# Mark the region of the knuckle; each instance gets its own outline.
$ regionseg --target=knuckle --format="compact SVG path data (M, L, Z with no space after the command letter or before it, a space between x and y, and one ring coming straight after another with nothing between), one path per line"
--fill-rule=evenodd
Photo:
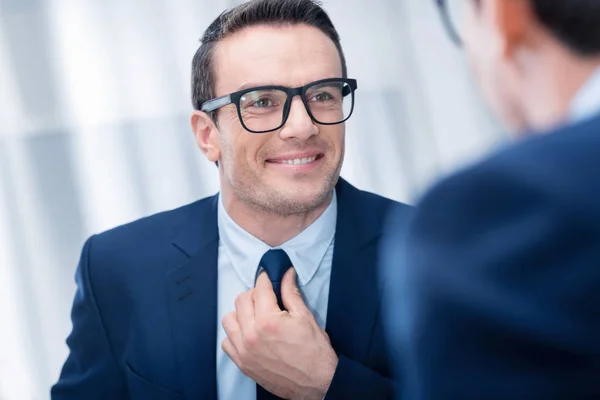
M310 311L311 310L301 310L299 313L299 315L302 321L306 324L312 324L316 323L316 320L314 316Z
M236 309L239 309L243 303L244 299L244 297L245 293L241 293L243 294L238 295L235 300L235 305Z
M256 322L257 328L260 333L268 335L273 335L277 333L278 329L277 321L276 321L272 318L260 318L262 319L257 319Z
M238 349L238 354L239 360L241 363L245 362L245 361L249 356L248 352L246 348L240 348L242 349Z
M244 343L246 347L247 348L252 349L258 346L258 345L260 341L259 336L255 333L257 332L248 332L244 337Z
M230 318L229 314L226 314L226 315L222 317L221 323L224 328L227 328L229 324Z
M221 321L224 326L230 326L236 319L236 313L234 312L230 312L223 316L222 321Z

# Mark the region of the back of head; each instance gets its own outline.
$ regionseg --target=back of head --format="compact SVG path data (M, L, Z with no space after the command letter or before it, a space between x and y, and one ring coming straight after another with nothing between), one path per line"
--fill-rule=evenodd
M535 14L540 21L542 25L567 47L573 52L583 57L600 55L600 1L596 0L530 0Z
M463 42L477 78L491 106L512 131L518 135L530 131L549 130L569 118L571 103L579 91L600 66L600 1L596 0L436 0L444 13L444 21Z

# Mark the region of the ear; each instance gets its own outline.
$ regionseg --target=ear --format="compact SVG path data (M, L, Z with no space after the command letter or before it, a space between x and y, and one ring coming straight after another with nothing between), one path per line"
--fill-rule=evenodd
M507 57L511 57L519 49L526 45L531 37L532 29L539 25L530 1L496 0L488 0L490 7L488 11L499 34L501 43L503 43L503 54Z
M220 158L220 142L217 128L214 122L207 113L197 110L193 112L191 119L191 123L197 145L205 155L209 161L214 162L218 161Z

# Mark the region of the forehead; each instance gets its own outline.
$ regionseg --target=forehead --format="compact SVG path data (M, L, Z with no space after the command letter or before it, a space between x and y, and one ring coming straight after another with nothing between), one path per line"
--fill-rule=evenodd
M303 24L277 27L260 25L244 29L222 40L216 47L213 60L213 66L215 73L215 93L219 96L234 92L243 86L278 85L297 87L321 79L333 77L341 77L342 71L340 56L335 45L331 39L317 28Z

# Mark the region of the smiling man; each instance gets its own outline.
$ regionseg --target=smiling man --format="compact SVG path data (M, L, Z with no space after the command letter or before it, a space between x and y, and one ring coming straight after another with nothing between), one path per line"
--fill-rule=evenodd
M193 61L192 86L194 108L191 123L199 149L219 167L220 194L168 212L146 218L90 238L85 245L77 273L78 289L73 308L73 330L67 341L71 352L52 394L53 399L197 399L265 400L279 397L293 399L382 399L394 396L379 317L381 299L375 273L378 243L387 210L393 207L408 215L409 207L357 189L338 177L344 157L345 122L353 113L357 82L348 78L339 36L324 10L312 0L252 0L220 15L207 29Z

